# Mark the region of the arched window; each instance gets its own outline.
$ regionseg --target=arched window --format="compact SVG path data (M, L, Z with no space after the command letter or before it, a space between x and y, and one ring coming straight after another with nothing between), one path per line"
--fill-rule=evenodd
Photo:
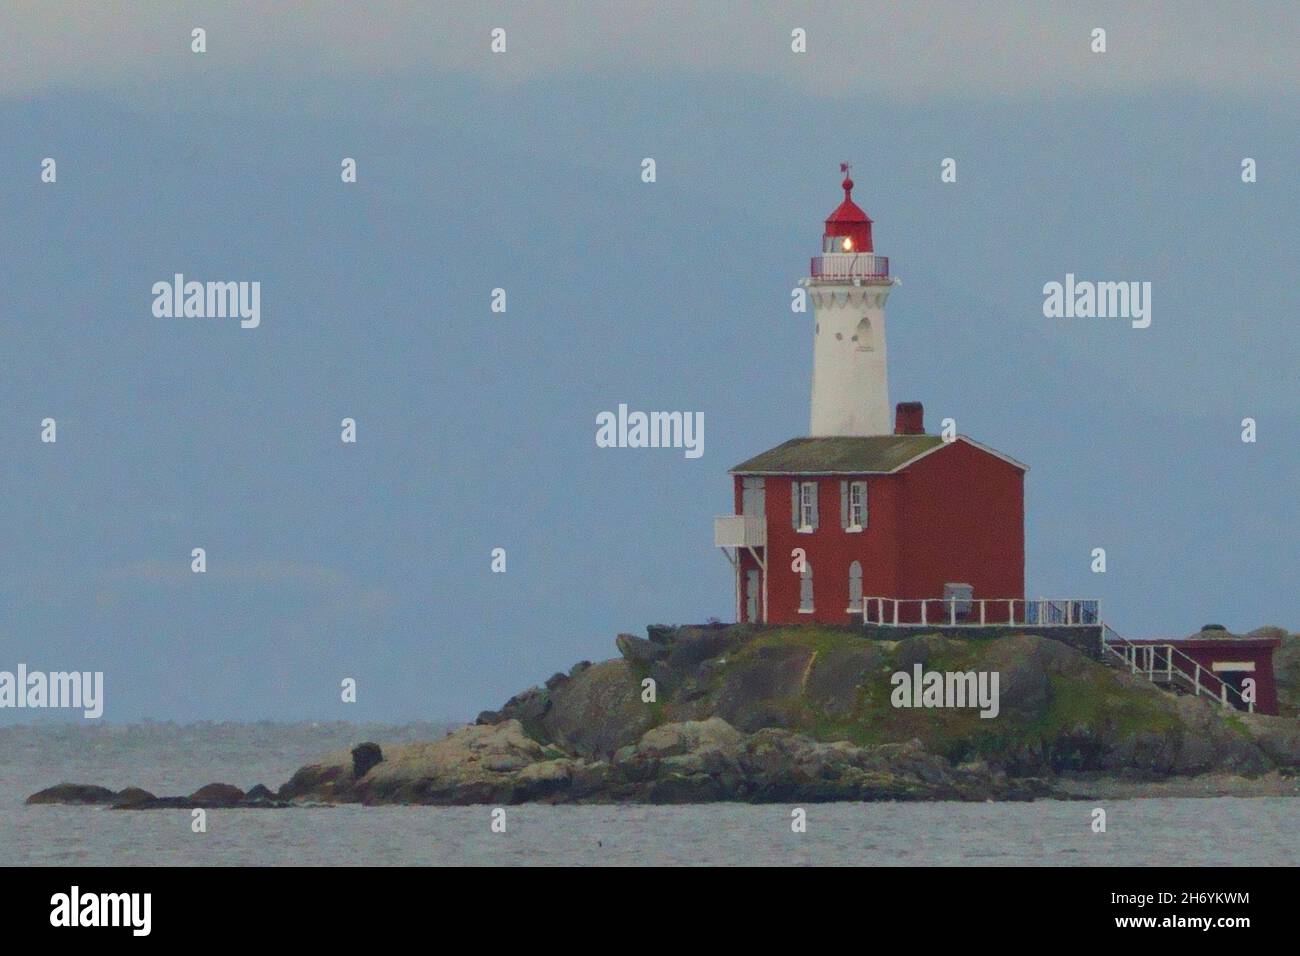
M849 611L861 611L863 600L863 592L862 569L861 564L857 561L852 561L849 570Z
M804 568L801 574L800 585L800 604L799 611L804 612L810 612L814 611L813 586L813 574L811 564L805 561Z
M856 349L862 351L870 351L875 349L872 343L872 329L871 324L868 318L864 316L857 325L853 339L856 344Z

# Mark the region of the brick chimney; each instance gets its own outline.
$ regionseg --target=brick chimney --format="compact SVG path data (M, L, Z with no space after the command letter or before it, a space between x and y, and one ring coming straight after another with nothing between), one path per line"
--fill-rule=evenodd
M904 402L896 404L896 414L895 435L919 435L924 434L923 413L923 405L919 402Z

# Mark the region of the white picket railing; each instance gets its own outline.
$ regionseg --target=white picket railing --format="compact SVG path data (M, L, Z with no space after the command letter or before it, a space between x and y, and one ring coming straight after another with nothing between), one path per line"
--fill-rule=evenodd
M902 599L872 596L864 598L862 609L864 624L897 627L945 626L954 627L972 627L1005 625L1085 627L1101 625L1099 600L1093 599L967 599L958 598Z

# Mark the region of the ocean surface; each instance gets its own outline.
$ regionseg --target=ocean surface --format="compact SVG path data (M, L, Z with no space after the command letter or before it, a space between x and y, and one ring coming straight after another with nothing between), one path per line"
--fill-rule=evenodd
M186 794L211 781L278 787L298 766L365 740L394 742L440 737L445 727L432 724L393 726L252 723L194 724L147 723L131 725L0 726L0 865L661 865L666 864L813 865L1294 865L1300 861L1300 800L1284 798L1106 800L1107 832L1092 833L1092 802L807 804L807 832L791 832L791 806L724 804L678 807L620 806L507 806L505 833L493 833L489 807L343 807L208 811L206 833L192 833L189 810L124 812L92 807L23 806L27 794L62 781L144 787L158 794Z

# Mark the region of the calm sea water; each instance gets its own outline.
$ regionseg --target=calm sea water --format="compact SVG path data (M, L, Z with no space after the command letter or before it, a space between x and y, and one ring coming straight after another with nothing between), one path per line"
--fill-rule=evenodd
M1237 798L1106 801L1108 833L1090 832L1092 803L1048 801L1029 804L839 804L807 806L807 833L792 833L789 806L724 804L687 807L508 807L506 833L490 832L490 808L346 807L208 811L208 833L192 834L189 811L120 812L95 808L23 806L27 794L60 781L90 782L117 788L134 784L161 794L184 794L212 781L277 786L302 764L365 739L394 742L442 735L435 725L256 724L0 727L0 865L104 865L589 864L1144 865L1294 865L1300 861L1300 799Z

